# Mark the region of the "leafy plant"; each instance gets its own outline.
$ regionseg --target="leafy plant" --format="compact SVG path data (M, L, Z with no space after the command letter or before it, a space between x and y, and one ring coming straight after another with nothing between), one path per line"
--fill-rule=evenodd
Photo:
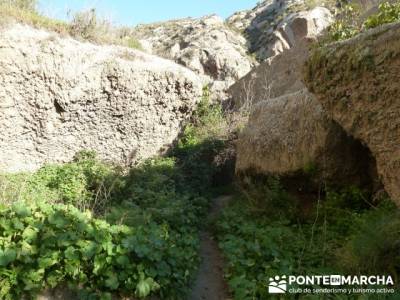
M280 214L278 219L276 210L265 209L262 214L254 210L247 197L238 198L224 212L217 224L217 234L219 243L227 262L225 274L234 299L265 299L269 297L267 289L269 277L277 275L322 274L376 274L389 273L396 279L400 270L399 234L400 230L398 211L393 204L385 201L377 206L371 206L372 201L366 193L355 187L349 187L339 191L328 190L325 199L318 200L310 217L302 222L294 222L290 215ZM356 295L349 295L348 299L358 299ZM297 299L294 294L293 299Z
M96 42L100 42L103 38L104 39L111 34L111 23L104 19L99 17L95 9L93 8L85 11L77 12L73 17L70 26L70 32L73 36Z
M214 157L224 145L213 133L205 135L206 131L200 127L210 125L206 122L220 118L219 111L206 105L199 110L191 128L193 135L188 134L189 128L176 147L167 157L150 159L125 174L118 168L98 160L92 151L79 152L69 164L45 166L33 174L5 175L4 193L6 200L0 214L0 262L3 266L0 273L5 276L1 283L1 293L10 297L31 296L45 288L68 284L79 288L80 298L91 299L101 297L108 299L114 294L144 297L155 293L162 299L184 299L191 278L199 263L199 227L208 207L207 193L211 184L216 168L213 164ZM18 187L21 182L27 183L21 196L11 190ZM27 258L18 251L22 246L28 248ZM4 218L5 214L12 217L8 220Z
M384 24L396 22L400 21L400 3L398 2L393 3L385 1L385 2L379 4L378 9L378 13L369 16L365 19L361 19L362 11L360 5L352 4L345 5L338 15L337 19L329 28L327 36L323 38L323 42L341 41L342 40L348 39L360 33L364 30L374 28Z
M360 9L357 5L353 4L349 4L344 6L339 15L336 21L329 27L328 34L328 41L338 41L348 39L356 35L360 32L361 28L360 15Z
M368 29L370 28L374 28L383 24L396 22L400 20L400 3L398 2L396 3L384 2L379 5L379 12L376 14L372 15L369 17L367 19L364 23L364 27Z
M167 227L150 223L134 227L129 227L122 225L111 225L104 221L94 218L88 213L83 213L72 206L44 204L30 205L21 202L7 208L0 208L0 294L5 299L19 298L26 294L31 295L47 287L54 287L65 283L93 294L114 293L129 295L135 294L142 298L157 291L166 298L176 296L187 283L188 277L197 264L197 254L195 250L198 242L193 236L171 231Z

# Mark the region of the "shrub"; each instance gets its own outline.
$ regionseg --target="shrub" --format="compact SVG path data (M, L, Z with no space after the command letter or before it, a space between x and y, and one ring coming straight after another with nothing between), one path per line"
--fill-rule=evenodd
M188 229L195 230L198 226L199 221L205 214L208 202L206 198L202 197L197 193L195 188L192 189L188 188L188 181L192 180L189 176L185 177L173 158L159 158L148 160L137 168L131 170L129 174L123 178L123 187L115 196L113 205L106 217L114 223L121 223L132 225L146 224L150 221L160 224L166 224L171 228L175 230Z
M90 10L79 12L74 15L70 25L70 32L72 36L76 37L80 37L84 39L96 42L100 42L105 39L110 35L111 25L107 20L99 18L97 14L95 9L90 9Z
M76 38L90 41L96 43L103 43L114 44L142 50L142 46L138 40L134 38L131 32L125 28L121 28L113 27L111 23L107 20L99 17L94 9L79 12L74 15L71 22L67 23L63 21L52 19L42 15L35 10L36 4L36 0L0 0L0 15L2 18L1 22L7 22L10 18L22 23L28 24L39 28L43 28L63 34L68 34Z
M59 20L55 20L44 16L35 11L31 5L28 3L34 3L34 1L14 1L0 0L0 24L7 23L11 20L15 20L22 23L41 28L45 28L52 31L64 34L68 32L68 24L64 22Z
M119 180L120 174L120 170L113 166L97 160L95 154L91 152L84 151L77 154L72 162L61 165L48 165L43 167L36 172L32 174L23 173L19 174L3 175L0 178L0 185L2 197L1 202L8 203L19 200L29 202L36 202L45 199L50 203L61 203L74 205L82 210L89 209L96 213L100 213L104 208L105 202L109 201L112 193L121 183Z
M305 264L309 275L315 271L312 266L322 265L319 254L322 249L308 248L308 237L298 228L290 226L290 222L284 219L278 220L273 220L253 214L242 201L238 200L224 211L217 225L219 245L226 259L226 277L234 299L246 300L255 299L268 299L268 278L280 274L303 274L303 265Z
M352 37L367 29L374 28L384 24L400 21L400 3L391 3L386 1L378 5L379 12L370 16L363 20L361 17L361 7L354 4L344 6L337 19L329 28L327 36L323 38L323 42L328 42L344 40Z
M19 188L18 181L26 181L26 187L17 202L10 188L5 189L7 202L0 210L0 298L16 299L32 296L41 290L67 284L79 289L81 299L108 299L114 294L142 297L155 293L162 299L185 299L189 283L198 265L199 230L208 207L207 193L215 171L213 159L224 144L214 133L209 134L200 127L209 126L208 121L221 118L212 105L206 105L198 110L194 126L189 126L175 150L166 157L149 159L125 174L115 167L98 160L93 152L87 151L78 153L71 162L61 165L48 165L31 174L5 175L5 183L12 182L13 188ZM88 213L85 209L90 209L93 213Z
M221 154L228 144L229 134L227 123L220 104L214 104L210 103L210 93L208 87L204 87L202 100L192 118L191 123L186 126L183 133L176 146L172 151L170 155L174 156L181 170L183 177L191 179L179 182L193 189L207 189L212 183L214 175L223 167L215 161L218 155ZM181 184L180 188L184 188Z
M394 3L384 2L379 5L379 12L367 18L367 19L364 23L364 27L368 29L376 27L387 23L391 23L396 22L400 20L400 3Z
M379 208L369 212L362 216L358 221L353 232L345 246L340 249L338 256L342 267L348 272L354 274L389 274L396 278L400 275L400 217L398 212L394 208L390 209L383 207Z
M360 13L360 7L354 4L350 4L345 6L344 6L336 20L328 29L328 34L326 38L328 42L344 40L352 37L356 35L360 32L361 28Z
M328 188L326 192L326 207L332 207L349 209L356 212L364 210L373 207L372 203L369 202L370 194L366 191L361 189L356 186L349 186L345 187L338 191Z

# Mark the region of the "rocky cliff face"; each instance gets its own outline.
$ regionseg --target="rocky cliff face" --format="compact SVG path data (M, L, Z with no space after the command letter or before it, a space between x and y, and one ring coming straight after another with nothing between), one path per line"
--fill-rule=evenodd
M316 96L330 117L334 119L350 135L359 140L369 148L376 160L378 172L387 191L395 202L400 206L400 103L399 99L400 89L399 83L400 79L400 24L394 24L375 29L350 40L325 47L315 51L308 61L306 72L306 83L309 88Z
M274 43L268 43L268 47L282 43L283 47L274 48L278 51L271 52L268 60L262 63L229 88L229 93L234 102L239 106L246 102L250 102L255 103L264 100L277 97L286 93L290 94L304 88L302 81L302 68L307 56L310 41L314 41L327 26L332 22L333 18L329 11L325 8L321 7L317 7L310 11L304 11L292 14L282 23L277 32L281 32L280 37L284 36L288 39L276 39Z
M218 92L223 91L237 80L249 72L256 62L247 54L246 40L240 33L227 26L223 19L214 15L196 19L184 19L139 26L135 28L134 34L148 52L152 53L165 58L170 59L186 67L203 76L203 82L211 85L212 90Z
M262 61L278 54L294 46L298 40L306 36L316 36L333 21L332 15L328 9L324 7L318 7L312 8L307 5L307 1L301 0L291 0L287 1L281 0L267 0L261 2L254 8L250 10L237 13L228 18L227 22L232 27L236 28L242 32L248 41L249 52L254 54L258 59Z
M242 173L273 174L288 177L301 175L312 170L317 181L328 182L334 184L362 184L369 183L369 178L374 176L374 170L367 152L363 151L361 144L348 137L341 127L329 118L322 106L317 100L307 89L301 81L302 68L308 56L307 46L305 42L275 57L270 64L263 64L254 71L254 82L249 81L251 74L241 80L248 87L252 85L256 96L260 96L253 107L247 125L241 133L237 142L237 152L236 173ZM267 85L266 75L272 78L271 85Z
M229 90L236 106L253 107L247 125L241 133L237 142L237 154L236 173L242 173L273 174L285 177L302 176L311 170L315 181L333 184L364 184L374 187L380 185L377 179L375 162L368 149L364 148L361 143L349 135L332 119L323 106L308 90L303 81L303 67L308 58L310 42L314 41L326 26L332 21L332 17L326 9L318 7L312 10L294 13L285 19L285 26L280 27L279 32L286 32L284 36L291 37L288 48L282 48L282 53L274 54L233 85Z
M70 160L75 153L82 149L94 149L103 158L124 164L130 164L158 153L174 141L181 129L182 123L194 109L201 96L202 84L193 72L170 61L159 58L126 48L113 46L98 46L60 37L54 34L19 25L2 30L0 37L0 153L0 171L11 171L35 169L45 163L62 162Z
M256 57L261 61L274 56L296 45L299 40L306 36L314 36L320 33L332 20L332 16L328 9L321 7L309 10L302 0L283 1L279 0L268 0L260 3L252 10L239 12L225 20L215 15L194 19L190 18L137 26L131 33L141 42L147 52L172 60L187 67L202 76L204 83L210 85L215 98L224 99L226 98L224 93L231 85L251 71L257 64Z
M289 46L262 63L230 88L229 92L237 106L253 107L250 115L248 124L240 134L237 144L237 155L236 172L241 173L249 171L264 174L278 174L287 177L311 168L319 171L319 179L333 181L341 172L343 180L350 180L360 182L360 171L363 167L352 156L352 152L359 152L357 143L347 137L341 128L327 117L320 103L308 91L302 81L302 68L308 56L309 42L315 39L324 27L316 29L315 24L329 24L331 17L327 11L329 18L315 19L315 11L325 11L325 8L316 8L310 12L295 13L287 19L289 25L280 29L287 31L286 36L291 37L292 41Z

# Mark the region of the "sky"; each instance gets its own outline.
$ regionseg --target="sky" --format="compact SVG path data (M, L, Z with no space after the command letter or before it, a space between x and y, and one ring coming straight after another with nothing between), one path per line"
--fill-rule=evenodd
M253 8L259 0L129 0L58 0L39 0L39 10L50 17L66 20L68 20L68 11L74 12L95 7L100 16L109 19L116 25L125 25L129 26L146 23L189 17L199 17L215 13L225 18L237 11Z

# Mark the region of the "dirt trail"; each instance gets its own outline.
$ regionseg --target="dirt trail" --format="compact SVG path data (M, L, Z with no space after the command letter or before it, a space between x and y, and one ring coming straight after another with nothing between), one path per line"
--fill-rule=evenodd
M223 276L223 263L222 256L218 247L217 243L213 238L212 234L209 229L206 228L201 234L201 238L200 255L202 260L196 280L193 286L193 288L188 300L225 300L230 299L227 286ZM231 198L230 196L222 196L214 199L208 220L212 221L216 219L225 205L228 203Z

